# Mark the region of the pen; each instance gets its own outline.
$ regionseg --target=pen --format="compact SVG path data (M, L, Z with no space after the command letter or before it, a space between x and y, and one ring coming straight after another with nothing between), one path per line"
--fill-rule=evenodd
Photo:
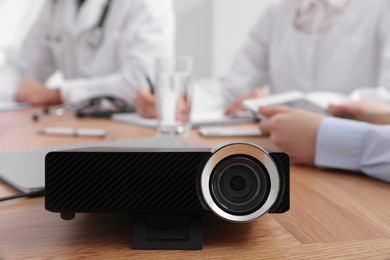
M153 83L152 83L150 78L147 76L146 75L146 79L150 88L152 94L154 94L155 93Z
M54 127L49 127L45 128L41 128L37 129L37 133L39 134L60 135L75 136L96 137L103 137L106 135L106 131L103 129L96 129L82 128L78 128Z

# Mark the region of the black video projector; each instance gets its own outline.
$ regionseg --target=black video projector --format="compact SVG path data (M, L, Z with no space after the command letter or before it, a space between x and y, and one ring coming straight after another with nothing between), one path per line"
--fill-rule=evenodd
M45 160L45 186L46 190L45 201L45 208L52 212L60 212L62 219L73 219L76 213L129 212L142 219L135 223L133 248L144 249L201 249L201 240L194 244L192 240L168 235L173 239L161 238L148 239L145 234L141 240L139 234L147 232L147 224L143 218L151 216L188 216L192 219L190 225L197 225L201 236L201 222L192 220L207 212L211 212L228 221L235 222L247 222L255 219L266 213L283 213L289 209L289 156L283 153L270 153L254 144L234 142L223 144L212 149L197 148L193 149L138 149L116 148L91 148L60 151L48 153ZM182 242L192 243L182 246ZM194 229L188 228L193 233ZM188 234L183 236L188 239Z

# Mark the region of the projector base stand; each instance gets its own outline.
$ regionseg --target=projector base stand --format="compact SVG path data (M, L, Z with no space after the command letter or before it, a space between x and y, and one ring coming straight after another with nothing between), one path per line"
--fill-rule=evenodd
M135 216L134 220L133 241L133 249L144 250L201 250L203 245L202 224L202 216L168 216L164 217L160 216ZM181 225L183 219L186 220L185 226Z

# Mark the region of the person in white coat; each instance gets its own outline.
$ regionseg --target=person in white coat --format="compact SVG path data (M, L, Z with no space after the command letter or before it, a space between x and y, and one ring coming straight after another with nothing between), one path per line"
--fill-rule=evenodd
M167 56L172 55L174 47L174 33L175 27L173 10L171 0L91 0L84 1L69 0L47 0L44 5L40 14L30 30L19 52L10 59L6 68L0 69L0 96L12 96L17 102L28 102L36 104L54 104L77 101L92 97L103 95L111 95L125 98L129 103L133 103L141 89L148 87L147 77L153 78L154 58L161 56ZM57 70L62 73L64 80L61 84L52 88L45 87L45 82Z
M339 169L363 173L374 178L390 183L390 105L362 101L339 105L331 105L328 110L331 115L348 117L349 119L326 116L299 109L281 106L267 107L261 107L259 112L268 117L260 122L260 129L264 134L268 133L279 150L288 153L292 162L300 164L313 165L320 167Z
M279 93L294 90L299 90L304 92L317 91L330 91L348 94L357 88L378 87L390 87L390 2L386 0L274 0L269 2L268 6L252 30L246 43L237 55L229 71L220 81L228 114L233 115L240 109L242 100L249 98L262 96L266 94L262 88L268 85L270 94Z

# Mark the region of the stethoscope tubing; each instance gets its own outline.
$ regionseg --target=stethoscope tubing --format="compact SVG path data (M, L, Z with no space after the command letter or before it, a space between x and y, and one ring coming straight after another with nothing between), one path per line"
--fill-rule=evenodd
M89 46L93 48L98 48L101 44L103 40L105 34L104 27L112 2L112 0L107 0L104 6L100 16L96 25L95 25L89 30L88 41ZM48 25L48 30L44 37L48 42L61 43L62 41L61 30L60 26L62 17L59 15L55 16L56 9L58 5L58 0L52 0L52 4L50 18L51 21Z

